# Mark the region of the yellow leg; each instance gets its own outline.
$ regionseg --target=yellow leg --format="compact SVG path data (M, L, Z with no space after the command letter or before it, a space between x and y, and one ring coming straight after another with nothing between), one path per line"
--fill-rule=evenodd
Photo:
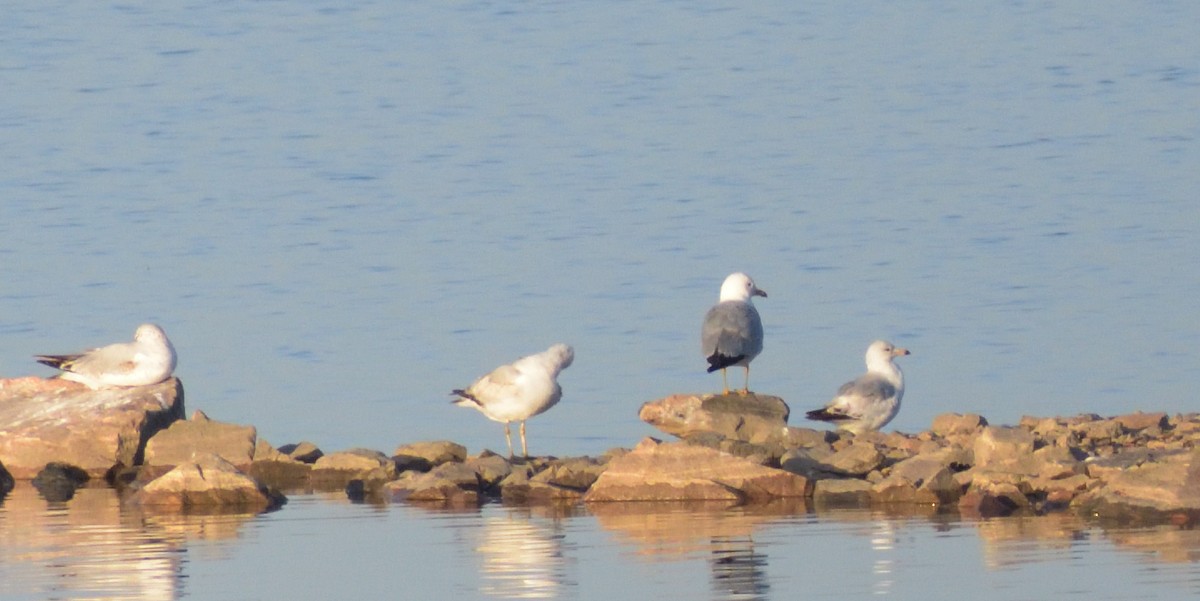
M722 368L723 386L723 392L724 396L729 394L729 389L727 379L727 370L724 368Z
M520 435L523 453L523 457L528 457L526 442L526 426L523 420L520 425Z
M741 392L744 396L749 394L748 384L749 380L750 369L748 364L744 366L745 372L745 383L744 387Z
M506 441L510 454L510 459L514 456L513 452L513 448L511 440L511 435L509 423L505 421L504 426Z

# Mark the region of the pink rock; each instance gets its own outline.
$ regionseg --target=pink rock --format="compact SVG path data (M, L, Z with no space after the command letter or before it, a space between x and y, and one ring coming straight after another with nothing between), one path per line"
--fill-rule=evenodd
M678 394L645 403L639 411L639 418L666 433L683 438L703 432L716 432L728 438L750 442L761 443L780 440L784 437L790 410L785 402L778 397L752 394L747 395L731 394L727 395L713 394L698 395Z
M812 482L803 476L768 467L709 448L679 442L665 443L647 437L627 454L609 461L605 470L588 491L584 501L593 502L618 501L675 501L692 500L757 501L780 497L803 497L812 495Z
M233 465L215 454L203 453L197 455L194 460L178 465L170 471L146 484L126 499L127 503L169 511L184 511L194 509L234 508L251 512L263 511L275 507L281 502L281 497L271 495L263 485L240 471Z
M155 434L147 443L144 464L149 465L174 466L190 461L194 453L214 453L242 469L248 468L254 458L257 437L255 427L239 425L211 420L201 412L197 411L190 420L176 421L166 429Z
M181 382L175 378L149 386L92 390L81 384L59 379L26 378L0 379L0 461L17 479L31 479L49 462L62 462L82 468L92 477L101 478L116 465L132 466L141 460L146 440L184 415L184 395Z

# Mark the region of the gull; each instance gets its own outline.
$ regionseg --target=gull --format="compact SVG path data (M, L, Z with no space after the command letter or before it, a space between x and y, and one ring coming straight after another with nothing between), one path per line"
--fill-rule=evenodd
M726 367L741 366L745 368L745 384L740 394L749 394L748 386L750 363L763 349L763 331L760 317L751 300L752 296L767 297L767 293L757 287L748 275L738 272L730 275L725 279L720 289L719 302L708 311L704 319L701 336L702 352L709 365L707 372L722 371L724 394L729 394Z
M58 376L63 379L81 383L93 389L150 385L164 381L170 377L176 365L177 359L176 352L163 330L155 324L145 323L136 328L133 342L117 343L76 354L60 355L34 355L38 362L64 371Z
M559 343L542 352L524 357L510 364L501 366L478 379L466 389L454 389L451 394L460 397L450 402L459 406L475 408L491 420L504 423L505 434L510 456L514 456L509 423L520 420L520 434L523 456L528 457L525 421L529 418L545 412L560 401L562 390L556 380L559 373L573 363L574 353L572 346Z
M867 373L841 386L835 398L823 408L806 412L807 419L832 422L839 428L857 434L878 430L892 420L899 411L904 390L903 374L892 358L911 354L907 349L896 347L890 342L878 340L871 343L865 355Z

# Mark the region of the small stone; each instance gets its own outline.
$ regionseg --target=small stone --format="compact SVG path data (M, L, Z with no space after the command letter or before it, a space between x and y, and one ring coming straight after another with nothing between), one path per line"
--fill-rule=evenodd
M464 465L476 473L480 482L481 488L486 491L495 487L514 470L511 463L505 457L489 452L465 461Z
M90 480L88 474L79 467L59 462L55 462L47 465L37 474L32 483L46 501L53 502L63 502L68 501L75 495L75 490Z
M1169 421L1166 414L1161 412L1153 413L1147 413L1138 412L1117 417L1113 419L1122 426L1126 431L1139 431L1151 428L1156 428L1160 429L1168 427Z
M308 464L312 464L325 455L313 442L303 441L298 443L284 445L279 447L279 451L298 461Z
M431 468L450 462L464 462L467 457L467 450L465 446L450 441L440 440L438 441L430 441L410 443L399 446L393 451L393 457L396 457L398 462L410 457L424 460Z
M585 457L570 459L558 460L537 474L531 479L531 483L547 483L562 488L568 488L582 493L589 489L605 470L606 466Z
M828 456L822 461L834 472L844 476L862 477L881 466L885 458L883 454L879 452L873 444L856 442L849 446Z
M988 424L987 420L979 415L973 414L946 413L935 417L930 429L932 433L943 438L958 435L975 434Z
M818 480L815 484L813 495L813 503L817 506L845 506L864 507L871 503L873 485L868 481L852 478L830 479Z
M379 451L358 448L322 456L312 467L310 479L314 487L320 490L342 490L349 481L355 479L389 481L395 479L398 474L395 463L388 457Z
M1006 427L986 426L976 439L973 446L975 467L985 468L997 464L1007 463L1016 458L1032 453L1035 441L1034 437L1029 431L1018 428Z

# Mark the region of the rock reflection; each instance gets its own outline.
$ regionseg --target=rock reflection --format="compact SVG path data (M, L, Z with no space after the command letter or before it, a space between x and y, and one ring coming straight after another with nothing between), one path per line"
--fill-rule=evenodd
M19 590L34 591L46 598L110 598L168 600L183 596L181 575L185 542L196 537L207 539L233 537L241 524L252 516L215 515L209 516L152 515L123 508L115 492L108 488L80 488L67 503L47 503L27 481L19 484L0 504L0 565L4 566L6 585Z
M807 508L802 500L790 500L749 507L739 507L724 503L600 503L589 505L588 509L597 518L599 525L635 547L636 553L646 558L670 561L690 559L699 556L707 556L714 599L766 599L770 590L770 581L766 574L768 557L755 547L753 534L760 525L783 516L806 512Z

